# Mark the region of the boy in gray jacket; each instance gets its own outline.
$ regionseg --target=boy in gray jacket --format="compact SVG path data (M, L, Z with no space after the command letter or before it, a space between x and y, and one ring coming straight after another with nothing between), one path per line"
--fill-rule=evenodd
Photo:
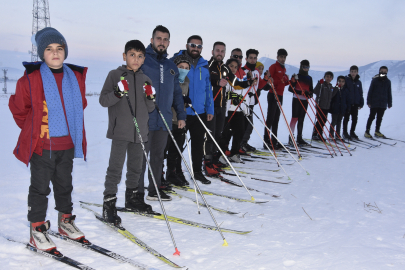
M312 136L312 140L320 140L323 132L323 128L327 120L327 116L330 108L330 104L333 96L337 91L334 92L331 82L334 76L331 71L325 72L324 78L319 81L318 82L313 91L316 96L315 102L319 105L315 107L317 112L316 117L317 121L314 128Z
M148 142L148 127L149 113L155 109L154 102L148 96L153 95L154 91L153 87L144 85L147 81L151 85L151 80L144 74L140 68L144 62L145 56L145 48L141 41L135 40L130 40L125 46L125 51L123 54L123 59L127 64L110 71L106 79L100 95L99 102L104 107L108 107L109 121L107 134L107 138L112 139L109 165L106 172L103 209L103 216L107 221L116 225L121 223L121 218L117 215L116 204L117 199L116 195L121 178L123 166L127 154L127 167L125 201L125 208L132 211L147 212L152 212L152 207L144 202L144 190L138 190L139 179L142 171L143 154L142 147L135 128L131 111L128 102L128 97L136 118L143 142Z

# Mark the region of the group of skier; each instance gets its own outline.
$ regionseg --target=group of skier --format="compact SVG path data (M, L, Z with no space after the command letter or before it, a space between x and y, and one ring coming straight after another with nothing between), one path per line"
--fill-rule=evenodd
M125 209L148 213L152 212L152 207L145 203L144 178L147 163L149 180L147 200L172 200L166 191L171 189L170 185L185 186L189 184L182 171L182 153L189 132L191 143L191 175L204 185L212 182L205 176L216 176L227 162L222 153L226 154L231 162L242 162L240 155L257 150L248 143L253 127L253 109L259 102L261 91L267 91L267 116L263 139L265 146L276 150L282 147L277 139L279 120L284 113L282 109L284 90L286 86L293 93L289 143L307 144L302 135L305 116L315 93L316 117L312 138L319 141L329 112L332 116L329 136L340 135L341 123L343 118L343 139L358 139L355 132L359 110L364 106L363 91L356 66L352 66L348 77L339 76L335 88L331 84L333 73L328 71L314 88L312 78L308 74L310 66L309 60L302 60L298 74L287 75L285 65L288 54L284 48L277 51L277 60L265 73L263 64L257 61L259 53L256 49L247 49L245 56L240 48L232 49L230 58L225 62L226 43L215 42L212 49L212 58L208 61L201 56L203 41L199 35L190 36L186 43L186 50L181 50L169 60L167 52L170 42L170 31L160 24L153 31L150 43L146 48L140 40L127 41L123 54L125 64L109 72L101 91L99 101L102 106L108 108L108 123L107 138L112 140L109 162L106 174L102 215L105 220L116 225L122 223L116 208L118 185L121 180L124 163L127 158ZM21 131L14 153L19 160L30 166L31 176L28 198L28 220L30 224L30 243L37 248L53 254L58 254L55 243L46 235L51 225L46 219L50 180L53 185L58 221L59 233L82 243L89 243L74 222L72 196L72 182L73 158L86 158L86 135L84 127L83 111L86 107L85 82L87 68L63 63L68 55L68 45L62 34L52 27L46 27L34 35L39 57L43 62L24 63L26 71L17 84L15 94L10 97L9 106L15 120ZM386 108L392 106L391 84L387 76L388 68L383 66L370 85L367 101L370 111L365 136L370 136L370 127L377 114L377 120L375 136L383 136L380 131L382 117ZM350 116L353 120L349 133L347 128ZM165 175L163 169L165 157L167 167ZM297 124L297 138L293 136ZM247 63L242 66L243 57Z

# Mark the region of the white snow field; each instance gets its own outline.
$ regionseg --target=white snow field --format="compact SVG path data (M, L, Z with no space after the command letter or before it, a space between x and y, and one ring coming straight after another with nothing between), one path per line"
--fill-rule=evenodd
M288 185L256 181L243 174L242 180L249 186L281 197L276 198L257 192L251 192L256 200L269 200L264 204L245 203L214 196L206 196L207 201L212 205L238 212L236 216L213 211L215 218L223 228L253 231L246 235L224 233L229 246L225 248L219 232L170 223L181 257L172 256L174 249L165 221L121 213L123 226L156 250L186 269L390 269L405 269L405 176L405 143L398 142L395 146L384 145L371 149L357 148L350 157L346 151L334 158L306 157L300 163L310 172L309 177L298 164L283 166L293 181ZM79 207L79 200L102 203L105 173L108 163L111 141L105 137L107 128L107 110L99 105L97 96L88 96L88 106L84 113L88 144L88 162L76 158L73 172L74 186L73 199L77 225L93 243L157 269L173 269L95 219L93 214ZM8 95L0 95L1 132L0 165L1 174L0 189L0 234L10 236L22 241L29 241L29 231L27 218L27 197L30 180L30 170L12 155L20 130L16 125L8 108ZM73 269L63 264L29 251L22 245L10 242L0 236L0 269ZM53 239L62 253L96 269L135 269L131 265L121 264L110 258L59 240ZM389 137L405 140L405 93L393 91L393 108L387 110L383 120L381 131ZM206 224L215 225L206 209L201 207L201 214L197 214L197 207L192 201L184 198L173 197L172 201L163 203L168 215L184 218ZM251 198L245 189L214 180L210 186L199 185L202 189L247 199ZM277 167L274 162L258 160L241 166L253 169L256 177L273 180L273 176L283 176L282 170L275 173L264 170ZM363 138L369 108L363 108L359 113L357 134ZM49 197L48 218L56 230L57 218L52 192ZM289 122L291 115L291 102L292 94L286 91L283 106ZM118 195L118 206L124 206L125 171ZM287 141L288 133L282 117L279 126L279 134L282 141ZM304 136L309 138L312 130L312 125L307 117L304 126ZM254 131L251 140L251 145L261 148L262 142ZM266 100L267 92L260 97L265 115L267 110ZM91 85L87 92L99 92L102 85ZM161 212L159 202L150 202L154 210ZM263 128L256 118L254 123L262 134ZM178 192L193 197L192 192ZM230 179L240 181L234 176L225 176ZM260 109L256 105L255 111L260 114ZM100 212L101 208L91 207ZM369 89L365 89L364 97Z

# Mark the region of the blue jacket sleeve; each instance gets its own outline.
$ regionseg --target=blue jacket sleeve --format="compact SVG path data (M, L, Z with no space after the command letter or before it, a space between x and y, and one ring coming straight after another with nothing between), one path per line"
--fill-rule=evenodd
M211 84L210 79L209 72L208 75L206 78L206 87L205 92L206 90L206 95L205 110L207 114L215 115L214 114L214 108L213 93Z
M179 80L179 74L180 73L176 72L174 80L173 103L173 107L175 110L177 115L177 119L180 120L186 120L186 113L184 109L184 102L182 94L182 91L180 87Z

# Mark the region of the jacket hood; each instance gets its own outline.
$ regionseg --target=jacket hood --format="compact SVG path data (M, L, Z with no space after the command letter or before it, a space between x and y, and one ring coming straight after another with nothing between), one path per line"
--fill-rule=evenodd
M346 76L354 81L358 81L360 79L360 75L357 74L355 78L353 79L355 80L353 80L351 75L349 74Z
M27 74L29 74L35 71L40 69L40 68L43 63L44 62L40 61L38 62L24 62L22 63L26 70ZM83 74L85 67L75 65L66 63L63 64L65 64L71 69L80 73Z
M123 66L119 66L117 69L117 70L128 73L133 74L134 72L133 70L129 70L125 67L128 67L125 65L121 65ZM139 68L135 73L143 74L143 71Z
M168 54L167 55L167 50L165 53L161 54L159 54L153 49L152 44L148 44L150 45L146 48L146 53L154 57L155 58L167 58ZM162 57L159 57L160 56Z

